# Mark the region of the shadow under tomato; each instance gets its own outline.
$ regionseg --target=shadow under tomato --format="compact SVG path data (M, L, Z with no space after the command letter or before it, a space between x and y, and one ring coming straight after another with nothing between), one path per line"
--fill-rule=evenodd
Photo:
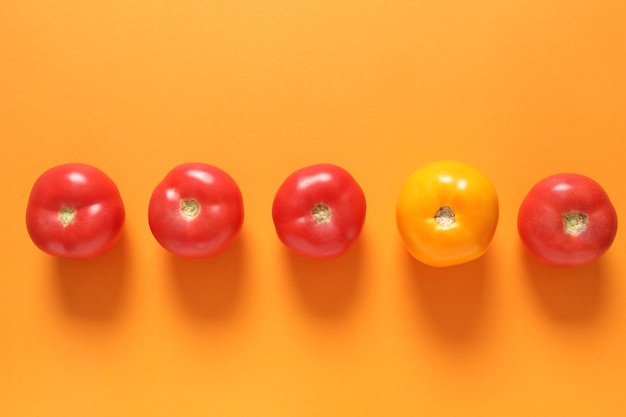
M127 240L123 233L119 240L109 251L94 259L82 260L59 258L53 258L54 266L54 278L57 292L63 308L70 316L78 318L100 320L112 320L118 315L121 309L124 288L127 283L128 274L127 265Z
M168 253L170 270L176 292L181 304L188 315L200 320L218 320L227 319L235 313L238 302L243 285L245 258L245 238L241 234L226 250L210 258L196 259L182 258Z
M461 344L470 343L478 338L485 313L485 301L488 284L490 278L488 268L490 250L479 259L463 264L446 267L431 267L422 263L415 259L403 248L407 265L410 291L416 298L415 303L419 314L424 316L433 333L442 340L455 344Z
M361 282L361 265L363 238L362 235L347 252L337 258L320 260L307 258L297 254L284 247L284 251L290 270L290 278L292 286L302 304L312 316L322 319L332 319L344 316L354 304Z
M605 296L605 276L603 269L602 259L581 267L553 267L540 262L530 255L524 247L520 244L524 266L529 283L537 301L550 318L565 323L588 321L597 318L602 309Z

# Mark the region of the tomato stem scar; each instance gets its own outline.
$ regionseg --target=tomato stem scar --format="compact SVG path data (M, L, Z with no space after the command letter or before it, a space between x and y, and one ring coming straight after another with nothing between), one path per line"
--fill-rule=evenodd
M190 218L195 218L199 214L200 210L200 206L199 202L193 199L180 199L180 210L182 214Z
M588 223L589 219L587 214L580 212L569 212L562 215L563 227L565 233L569 235L574 237L579 235L586 230Z
M64 207L58 212L58 216L60 221L64 227L68 226L74 219L76 214L76 210L72 208Z
M318 224L329 222L331 218L331 212L330 208L326 205L322 203L318 203L313 206L311 213L312 216Z
M441 228L445 230L452 226L455 222L455 212L448 206L443 206L438 209L434 217L436 222Z

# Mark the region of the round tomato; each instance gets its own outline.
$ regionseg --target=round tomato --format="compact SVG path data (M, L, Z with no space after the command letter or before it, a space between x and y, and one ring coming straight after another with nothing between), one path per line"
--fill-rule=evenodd
M483 255L492 239L496 229L499 213L497 194L491 182L480 172L470 165L455 161L438 161L422 167L411 174L403 187L396 206L396 220L398 229L407 249L416 259L430 266L449 266L471 261Z
M617 217L616 212L606 193L598 183L583 175L564 173L547 177L535 185L529 192L520 206L517 224L520 237L527 250L541 262L554 266L580 266L593 262L606 252L614 240L617 229Z
M60 257L85 259L97 257L112 247L121 234L125 218L125 211L119 191L113 181L103 172L89 165L75 163L57 166L43 173L36 181L31 191L26 212L26 223L28 232L35 245L48 254Z
M343 168L330 164L318 164L297 170L286 179L277 191L273 204L272 215L277 234L283 244L295 252L306 257L322 259L336 257L346 252L360 235L365 220L366 202L362 189L352 176Z
M150 229L159 244L172 253L183 257L194 258L209 257L220 253L233 242L243 225L244 214L242 194L236 182L224 171L214 166L200 163L187 163L178 166L171 170L153 191L149 204L148 217Z

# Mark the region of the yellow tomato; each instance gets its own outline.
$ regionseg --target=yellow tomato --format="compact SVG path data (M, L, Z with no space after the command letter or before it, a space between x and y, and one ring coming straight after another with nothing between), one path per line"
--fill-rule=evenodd
M398 200L396 210L397 227L407 249L416 259L430 266L450 266L474 260L483 255L492 239L496 229L499 213L497 193L489 180L480 172L470 165L456 161L439 161L424 166L413 172L406 182Z

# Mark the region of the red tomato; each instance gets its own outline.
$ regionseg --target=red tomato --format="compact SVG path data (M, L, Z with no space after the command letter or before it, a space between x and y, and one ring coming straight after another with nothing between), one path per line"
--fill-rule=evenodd
M283 244L300 255L320 259L337 257L347 251L359 236L365 220L366 206L365 196L361 188L351 175L341 167L329 164L319 164L300 169L290 175L278 189L273 203L272 214L277 234Z
M521 204L518 215L518 230L522 241L530 253L543 263L555 266L580 266L593 262L606 252L613 242L617 229L617 217L616 212L607 195L600 185L590 178L581 175L564 173L551 176L539 182L532 188Z
M60 257L86 259L98 256L110 249L118 239L121 233L125 218L125 212L122 200L116 185L106 174L94 167L83 164L66 164L49 169L39 177L32 188L26 212L26 221L28 232L35 245L48 254Z
M177 166L169 172L153 191L149 204L148 218L151 231L158 242L167 250L182 257L195 258L209 257L220 253L232 243L242 227L244 215L242 194L236 182L224 171L214 166L200 163L188 163Z

